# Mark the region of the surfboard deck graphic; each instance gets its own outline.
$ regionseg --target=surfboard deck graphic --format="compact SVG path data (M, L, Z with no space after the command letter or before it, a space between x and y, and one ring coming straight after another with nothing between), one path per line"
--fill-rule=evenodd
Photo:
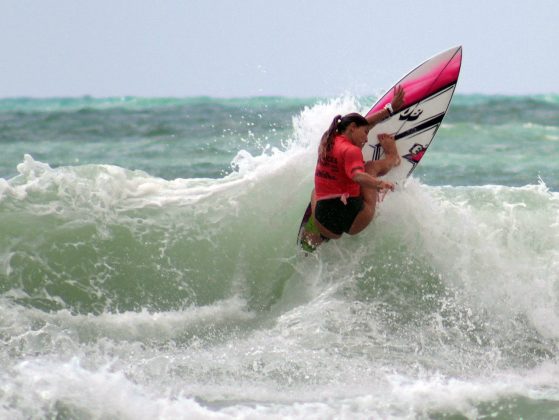
M458 46L440 53L427 60L408 73L383 95L365 116L371 115L381 110L392 101L395 86L403 86L405 93L405 99L403 107L387 119L378 123L370 130L367 143L363 148L364 161L383 159L384 152L378 141L378 134L387 133L395 136L397 149L401 159L401 163L382 178L395 183L401 182L411 175L430 146L437 131L441 124L450 104L459 76L462 58L462 47ZM322 241L313 222L311 208L309 203L299 228L297 243L300 248L307 252L312 252L319 246Z
M443 52L429 59L410 72L394 85L371 109L366 115L372 114L379 111L393 99L394 87L400 85L405 89L405 102L403 107L391 117L375 125L369 132L368 143L363 149L364 161L381 159L384 154L378 142L377 134L384 133L394 134L396 141L396 146L403 162L392 170L383 178L393 182L399 182L407 178L415 169L430 145L449 107L457 82L460 71L462 55L462 47L458 46Z

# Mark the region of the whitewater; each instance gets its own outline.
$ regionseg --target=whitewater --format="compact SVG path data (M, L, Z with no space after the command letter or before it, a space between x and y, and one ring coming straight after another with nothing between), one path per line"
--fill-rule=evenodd
M366 112L373 99L347 97L311 100L282 98L212 99L85 98L40 100L24 99L0 100L1 142L0 171L0 418L169 419L276 419L555 418L559 416L559 187L559 98L555 95L524 97L457 95L434 142L413 177L385 197L372 224L362 234L327 243L309 257L296 250L297 229L310 195L318 141L334 115L354 111Z

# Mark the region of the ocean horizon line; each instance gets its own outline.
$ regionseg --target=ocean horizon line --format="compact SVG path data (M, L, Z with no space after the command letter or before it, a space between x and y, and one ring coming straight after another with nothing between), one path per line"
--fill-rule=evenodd
M214 95L208 94L178 95L152 95L130 94L118 95L120 94L108 95L85 94L75 95L22 95L0 96L0 101L19 100L40 100L75 99L92 99L96 100L113 99L209 99L222 100L265 99L269 98L302 99L308 100L319 99L328 99L344 97L373 97L385 92L387 90L380 90L376 93L369 93L361 94L348 91L344 93L319 95L300 95L278 94L235 95ZM528 97L559 96L559 92L510 93L472 92L462 92L456 91L455 96L467 96L515 98Z

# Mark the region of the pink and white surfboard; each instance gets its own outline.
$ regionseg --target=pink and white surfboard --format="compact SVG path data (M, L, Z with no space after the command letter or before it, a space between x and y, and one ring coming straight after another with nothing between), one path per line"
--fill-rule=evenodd
M397 148L401 157L401 164L389 172L385 178L394 182L402 181L410 175L421 160L428 149L446 113L455 90L461 66L462 54L462 47L458 46L438 54L426 61L410 72L394 85L372 108L367 115L377 112L392 100L395 86L401 85L405 92L405 102L403 108L389 118L379 123L370 130L367 143L362 150L365 160L377 160L383 157L383 151L378 142L377 135L381 133L387 133L395 135Z

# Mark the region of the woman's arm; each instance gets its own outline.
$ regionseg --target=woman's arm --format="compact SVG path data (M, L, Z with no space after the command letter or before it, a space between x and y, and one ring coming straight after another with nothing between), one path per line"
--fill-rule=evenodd
M386 181L381 180L370 175L365 172L358 172L353 175L352 180L360 185L361 187L377 189L378 190L384 190L386 189L394 191L394 184Z
M396 112L403 106L404 102L405 94L404 89L400 86L394 87L394 94L393 98L391 102L392 112L385 108L380 110L373 114L366 117L367 120L370 126L371 127L384 120L392 115L392 113Z

